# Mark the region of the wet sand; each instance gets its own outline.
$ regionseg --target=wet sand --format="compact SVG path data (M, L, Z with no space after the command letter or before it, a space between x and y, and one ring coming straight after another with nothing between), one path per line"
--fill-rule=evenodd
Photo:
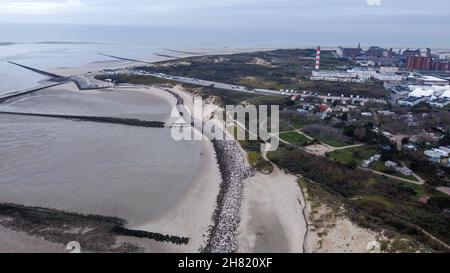
M151 121L160 121L164 122L170 120L170 113L172 106L176 101L174 97L159 89L147 87L124 87L107 90L98 90L78 91L74 83L68 83L60 86L51 88L35 93L12 99L3 104L0 104L0 111L8 111L47 114L64 115L99 116L125 118L141 119Z
M43 239L31 236L24 232L18 232L5 228L0 225L0 253L6 253L10 252L15 253L67 253L65 245L50 242Z
M170 131L166 129L143 128L109 124L78 122L47 118L0 116L2 147L0 153L3 163L0 167L0 199L2 203L24 204L73 212L88 213L118 217L128 220L131 225L144 223L149 220L160 216L177 203L178 199L192 183L192 179L198 166L200 148L196 142L190 145L173 141L166 141L170 136Z
M185 192L176 206L161 217L143 225L135 226L131 228L142 230L150 230L161 233L176 234L179 236L189 237L190 240L188 245L183 245L177 246L159 243L154 241L146 240L150 246L149 251L154 252L198 252L206 243L208 238L206 237L209 227L212 223L211 219L214 211L216 198L219 192L220 178L220 173L217 166L214 149L209 141L203 139L202 144L202 150L204 154L200 161L200 166L193 179L193 183Z
M94 125L78 122L31 117L10 117L0 116L5 127L0 135L4 149L0 152L3 158L9 159L2 167L0 178L0 201L5 202L52 208L71 212L88 213L119 217L129 221L127 228L190 237L190 245L178 246L144 239L135 241L149 252L197 252L204 244L207 231L210 225L220 178L211 142L177 142L161 145L155 139L171 139L169 129L127 128L115 125ZM32 109L37 112L56 113L101 114L134 117L155 117L155 113L165 120L169 119L170 107L176 103L176 99L165 91L144 87L132 87L109 91L90 91L79 93L69 86L65 89L49 90L42 94L35 94L15 100L5 106L14 109ZM114 151L115 155L104 153L105 149ZM157 110L152 113L154 103ZM170 106L161 108L162 103ZM10 251L14 252L15 248L10 246ZM7 132L12 129L14 134Z

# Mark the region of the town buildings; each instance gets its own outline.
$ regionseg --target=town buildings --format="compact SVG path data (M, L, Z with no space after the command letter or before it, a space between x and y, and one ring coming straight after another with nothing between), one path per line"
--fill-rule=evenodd
M338 47L338 48L336 52L338 57L344 58L348 58L353 59L363 53L363 51L360 44L359 44L357 48L352 48Z

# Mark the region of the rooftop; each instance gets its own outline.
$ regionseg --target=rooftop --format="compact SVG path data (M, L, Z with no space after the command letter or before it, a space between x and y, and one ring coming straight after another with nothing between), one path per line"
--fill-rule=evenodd
M425 81L443 82L447 82L448 81L434 76L421 76L421 80L422 79Z
M424 99L421 97L409 97L405 98L398 100L404 102L409 102L411 103Z

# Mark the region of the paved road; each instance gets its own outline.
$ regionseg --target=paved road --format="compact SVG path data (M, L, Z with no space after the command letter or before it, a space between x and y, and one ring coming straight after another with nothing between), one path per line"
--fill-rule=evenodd
M424 185L424 183L417 181L415 181L403 178L396 176L391 175L381 172L370 169L363 168L359 168L366 171L367 171L383 176L391 178L402 181L408 183L419 185Z
M272 95L281 96L287 96L300 95L303 97L315 97L319 98L323 100L335 101L356 102L362 102L366 103L369 102L386 103L386 101L384 100L368 98L356 98L336 96L327 96L317 95L309 93L305 93L299 94L300 93L282 92L277 90L261 89L249 89L243 86L229 84L211 81L187 77L173 76L161 73L145 73L142 75L147 75L165 79L168 80L184 83L202 86L208 86L220 89L247 93L258 94Z

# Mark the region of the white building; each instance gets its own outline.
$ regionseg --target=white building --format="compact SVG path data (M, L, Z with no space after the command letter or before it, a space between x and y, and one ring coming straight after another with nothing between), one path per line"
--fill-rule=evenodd
M358 78L357 74L353 72L343 71L342 71L320 70L314 70L313 72L312 70L312 75L309 80L314 80L318 81L320 80L338 82L364 82L371 78Z
M362 69L355 68L347 70L348 73L351 73L357 77L361 79L369 80L372 77L376 74L377 74L376 70L370 69Z
M429 102L429 104L430 106L436 108L444 108L446 106L450 104L450 99L439 98L437 99Z
M441 154L436 152L437 151L431 150L426 150L425 152L424 150L424 155L425 155L430 158L436 159L440 159L442 157Z
M421 76L420 80L426 85L448 85L449 83L449 81L437 77L431 76Z
M432 150L437 154L438 154L442 157L448 157L449 155L449 153L447 149L444 149L436 148Z
M449 99L450 99L450 86L446 86L446 88L443 93L440 97L440 98Z
M448 147L446 147L442 146L438 148L443 151L444 151L449 154L450 154L450 148Z
M386 67L382 66L384 67L380 67L380 73L396 73L400 70L399 69L398 67Z
M436 90L430 87L422 86L410 86L410 88L411 92L407 95L410 97L418 97L416 98L425 97L430 97L434 95Z
M385 163L385 167L389 168L393 168L398 166L398 164L392 161L386 161Z
M409 176L411 176L413 174L412 170L408 169L410 168L404 167L397 167L394 169L404 175Z
M364 168L368 168L373 162L378 161L381 159L381 154L377 154L371 157L367 160L362 163L362 167Z
M315 77L320 77L339 78L353 78L357 76L355 74L344 71L340 71L324 70L315 70L313 71L312 72L312 76Z
M397 82L401 82L404 79L403 76L392 73L377 73L373 75L373 79L374 78L381 81Z
M442 108L449 104L450 104L450 85L443 86L431 85L433 86L414 85L410 85L409 88L411 92L408 94L409 98L405 99L401 99L399 102L400 105L405 105L412 106L416 105L422 101L411 99L413 98L424 98L429 101L430 106L438 108Z
M398 100L397 104L403 106L407 106L411 107L416 105L420 103L428 100L428 98L426 97L409 97L402 99Z

